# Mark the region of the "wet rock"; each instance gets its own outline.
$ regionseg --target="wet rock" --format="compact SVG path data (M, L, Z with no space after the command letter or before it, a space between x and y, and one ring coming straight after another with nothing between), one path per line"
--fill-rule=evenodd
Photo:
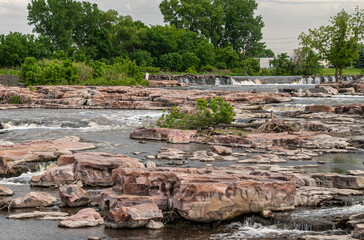
M12 200L10 204L12 208L27 208L46 207L53 206L53 205L57 200L58 199L46 193L40 192L30 192L21 197Z
M144 164L140 162L135 158L131 158L125 155L119 154L98 153L94 152L87 153L78 153L74 155L76 160L74 168L75 178L77 180L81 180L85 186L112 186L113 184L111 173L112 170L120 167L125 168L129 167L138 168L144 168Z
M90 227L98 226L103 224L103 220L99 213L96 212L95 209L91 208L86 208L81 210L76 214L65 219L59 223L59 227L73 228Z
M156 167L156 163L152 161L147 161L146 166L148 168L155 168Z
M347 173L348 175L359 176L363 176L364 178L364 170L348 170Z
M333 173L324 173L320 174L314 174L310 177L318 179L321 181L321 185L325 187L331 187L343 189L364 189L364 177L360 176L355 176L345 175Z
M149 155L145 157L148 159L156 159L156 156L152 155Z
M75 181L74 166L74 164L68 164L70 165L61 166L50 170L40 176L33 176L31 180L31 185L34 186L50 187L51 186L58 186L66 184L69 184Z
M74 184L70 185L68 185L60 187L59 190L59 195L61 199L62 203L63 203L68 207L78 207L87 205L90 201L88 194L79 186Z
M349 235L330 235L326 236L318 235L306 235L299 238L301 240L353 240L353 238Z
M22 171L24 167L24 164L33 162L56 161L62 152L77 151L91 149L96 148L93 144L81 142L80 143L81 139L77 137L65 137L60 139L52 140L38 140L25 143L21 144L16 144L9 146L0 146L0 176L7 176L15 174Z
M129 138L136 139L154 140L167 141L171 143L189 143L192 141L192 137L198 132L195 130L180 130L176 129L158 128L135 128L131 133Z
M14 195L14 193L10 188L0 185L0 197L3 196L10 196Z
M64 218L69 215L67 214L69 213L59 212L45 212L35 211L33 212L23 213L10 215L6 218L11 219L22 219L39 218Z
M305 107L305 111L310 112L335 112L335 108L331 106L325 105L310 105L312 106L307 106Z
M355 238L360 239L364 239L364 223L362 224L357 224L355 227L354 231L352 235Z
M112 228L137 228L146 226L150 220L158 220L163 218L162 212L156 204L141 204L128 207L121 207L114 210L108 212L105 217L105 226Z
M164 224L162 222L153 220L150 220L146 226L146 228L155 230L160 229L164 227Z
M180 160L184 159L185 152L178 149L172 148L162 148L161 150L160 148L158 155L157 153L157 157L158 159L175 160Z
M319 205L321 202L331 200L335 197L338 196L352 196L357 195L359 196L363 194L361 191L354 190L348 189L328 188L318 187L311 187L305 186L307 187L302 187L298 188L296 193L295 200L295 206L310 206L314 207Z
M210 152L211 151L219 155L231 155L232 153L232 149L227 147L219 146L211 146L210 148Z
M264 218L274 218L274 213L272 211L268 210L265 210L261 212L261 216Z

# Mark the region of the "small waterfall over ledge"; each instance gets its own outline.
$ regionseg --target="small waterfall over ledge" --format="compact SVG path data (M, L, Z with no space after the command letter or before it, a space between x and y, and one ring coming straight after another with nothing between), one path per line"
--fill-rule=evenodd
M176 79L181 83L185 83L193 85L227 86L252 85L277 84L282 84L307 85L315 85L323 83L331 83L336 81L334 76L310 76L306 77L298 76L232 76L210 75L184 75L182 76L176 76ZM358 78L358 76L343 76L343 81L352 81Z

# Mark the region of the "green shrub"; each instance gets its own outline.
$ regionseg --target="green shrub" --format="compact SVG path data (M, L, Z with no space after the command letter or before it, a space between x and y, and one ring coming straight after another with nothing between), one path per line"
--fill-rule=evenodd
M188 69L187 67L186 73L194 74L198 74L195 68L196 67L189 67Z
M201 67L200 71L203 72L212 72L216 69L214 67L210 65L206 65L206 66Z
M22 104L22 101L20 97L16 95L12 95L14 96L10 96L8 102L9 100L9 104Z
M182 113L180 107L173 107L167 114L163 114L157 121L157 126L162 127L168 128L187 129L207 129L205 128L216 126L222 123L228 124L232 122L235 115L234 109L229 103L224 101L221 97L217 98L215 97L209 101L202 99L197 99L197 108L196 112L192 113Z
M220 70L227 69L227 67L226 63L222 62L217 62L215 65L216 68Z
M158 67L141 67L141 71L145 73L146 72L154 74L160 73L160 68Z

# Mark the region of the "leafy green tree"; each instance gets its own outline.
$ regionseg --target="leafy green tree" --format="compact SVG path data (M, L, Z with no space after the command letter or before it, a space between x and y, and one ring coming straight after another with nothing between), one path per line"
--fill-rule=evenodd
M163 69L164 70L177 71L181 71L182 67L182 56L176 52L172 52L172 53L165 54L159 57L159 67Z
M274 52L270 49L265 49L257 56L260 57L267 57L271 58L276 56L275 55Z
M33 57L39 59L50 57L53 53L54 49L48 38L41 36L37 38L33 35L27 35L16 32L14 33L10 33L7 35L0 35L0 67L16 67L21 65L24 61L26 57Z
M239 54L236 52L234 50L230 45L229 47L221 48L216 49L216 61L219 62L225 63L227 68L233 68L238 66L239 64Z
M151 53L145 50L139 50L141 49L137 50L133 53L132 59L135 60L136 64L141 67L144 67L153 66L154 59L152 58Z
M255 0L169 0L163 0L160 5L160 9L164 17L164 21L176 26L179 29L187 29L196 32L199 36L204 34L215 47L224 47L231 46L238 52L243 51L247 54L254 55L263 50L264 44L260 42L262 38L261 28L264 26L261 16L255 16L254 13L257 8L257 4Z
M330 25L326 26L322 26L316 29L309 29L307 34L303 33L298 37L302 45L317 50L320 59L328 61L335 66L336 70L335 76L338 82L342 79L342 69L354 61L359 58L359 48L358 44L362 40L364 32L364 10L357 7L354 14L350 15L344 10L340 11L336 16L330 18Z
M322 67L321 66L318 55L311 49L306 47L302 47L304 48L295 49L293 58L294 70L291 74L298 75L304 75L306 76L316 74L320 72Z
M359 46L359 55L358 59L355 63L355 68L364 69L364 44L361 43Z
M277 56L272 62L273 65L275 69L275 75L279 76L288 75L292 75L293 67L293 65L289 59L287 53L282 53L278 55Z

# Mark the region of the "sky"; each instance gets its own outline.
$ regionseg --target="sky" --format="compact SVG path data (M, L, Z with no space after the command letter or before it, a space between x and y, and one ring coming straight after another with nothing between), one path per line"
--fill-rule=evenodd
M310 28L315 28L329 23L329 18L343 9L350 13L354 12L355 6L359 6L360 8L364 8L364 0L256 0L258 4L258 8L256 14L262 15L265 26L262 31L263 33L263 40L268 48L272 49L276 54L284 52L291 54L295 48L299 47L297 38L300 33L306 31ZM163 24L163 17L160 12L159 5L162 0L87 0L90 2L98 4L99 8L105 11L112 9L117 10L120 14L132 16L134 20L140 20L149 25ZM7 34L11 31L13 32L32 33L32 26L27 25L27 11L26 7L30 0L0 0L0 34Z

